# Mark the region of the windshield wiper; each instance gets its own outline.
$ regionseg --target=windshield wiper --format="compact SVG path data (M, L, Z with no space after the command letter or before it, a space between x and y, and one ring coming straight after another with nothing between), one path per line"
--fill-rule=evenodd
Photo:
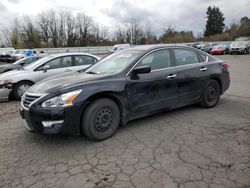
M89 74L98 74L98 72L91 71L89 71L85 73Z

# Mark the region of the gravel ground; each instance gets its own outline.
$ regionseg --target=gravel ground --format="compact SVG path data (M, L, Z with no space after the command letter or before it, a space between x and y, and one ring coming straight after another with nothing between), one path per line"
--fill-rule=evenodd
M250 55L240 56L218 56L230 63L231 87L222 97L218 105L211 109L204 109L194 105L130 122L128 125L121 127L113 137L103 142L92 142L82 136L53 136L34 134L25 130L18 114L19 102L0 103L0 187L132 187L188 187L193 188L198 187L202 188L211 187L236 187L243 188L250 187L250 81Z

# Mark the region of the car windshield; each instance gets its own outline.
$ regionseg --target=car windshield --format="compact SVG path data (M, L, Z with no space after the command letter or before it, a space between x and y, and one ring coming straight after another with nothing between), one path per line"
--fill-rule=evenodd
M36 61L35 62L28 65L24 67L25 70L28 69L34 68L39 65L43 62L44 62L53 57L55 56L47 56L45 57L44 57Z
M28 58L23 58L13 63L14 64L20 64Z
M132 62L142 54L142 51L121 51L123 52L118 52L108 56L97 63L85 71L86 73L99 74L116 74L121 72L127 68Z

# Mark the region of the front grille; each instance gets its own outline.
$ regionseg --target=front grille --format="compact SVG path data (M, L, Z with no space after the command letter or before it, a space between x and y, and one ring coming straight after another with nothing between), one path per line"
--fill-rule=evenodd
M40 95L28 93L26 92L23 97L22 99L22 103L23 107L24 107L28 109L30 106L30 104L42 96Z

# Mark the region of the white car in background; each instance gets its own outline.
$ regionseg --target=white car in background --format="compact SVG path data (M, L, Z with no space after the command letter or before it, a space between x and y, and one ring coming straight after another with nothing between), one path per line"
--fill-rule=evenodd
M128 44L117 44L113 46L112 50L109 50L109 53L114 53L119 51L122 50L129 48L130 48L130 44L126 43Z
M25 91L32 85L46 78L66 73L81 71L87 68L95 63L99 61L100 57L85 53L64 53L58 54L50 55L40 59L33 63L22 68L1 74L0 77L0 101L8 101L11 93L15 99L20 100Z

